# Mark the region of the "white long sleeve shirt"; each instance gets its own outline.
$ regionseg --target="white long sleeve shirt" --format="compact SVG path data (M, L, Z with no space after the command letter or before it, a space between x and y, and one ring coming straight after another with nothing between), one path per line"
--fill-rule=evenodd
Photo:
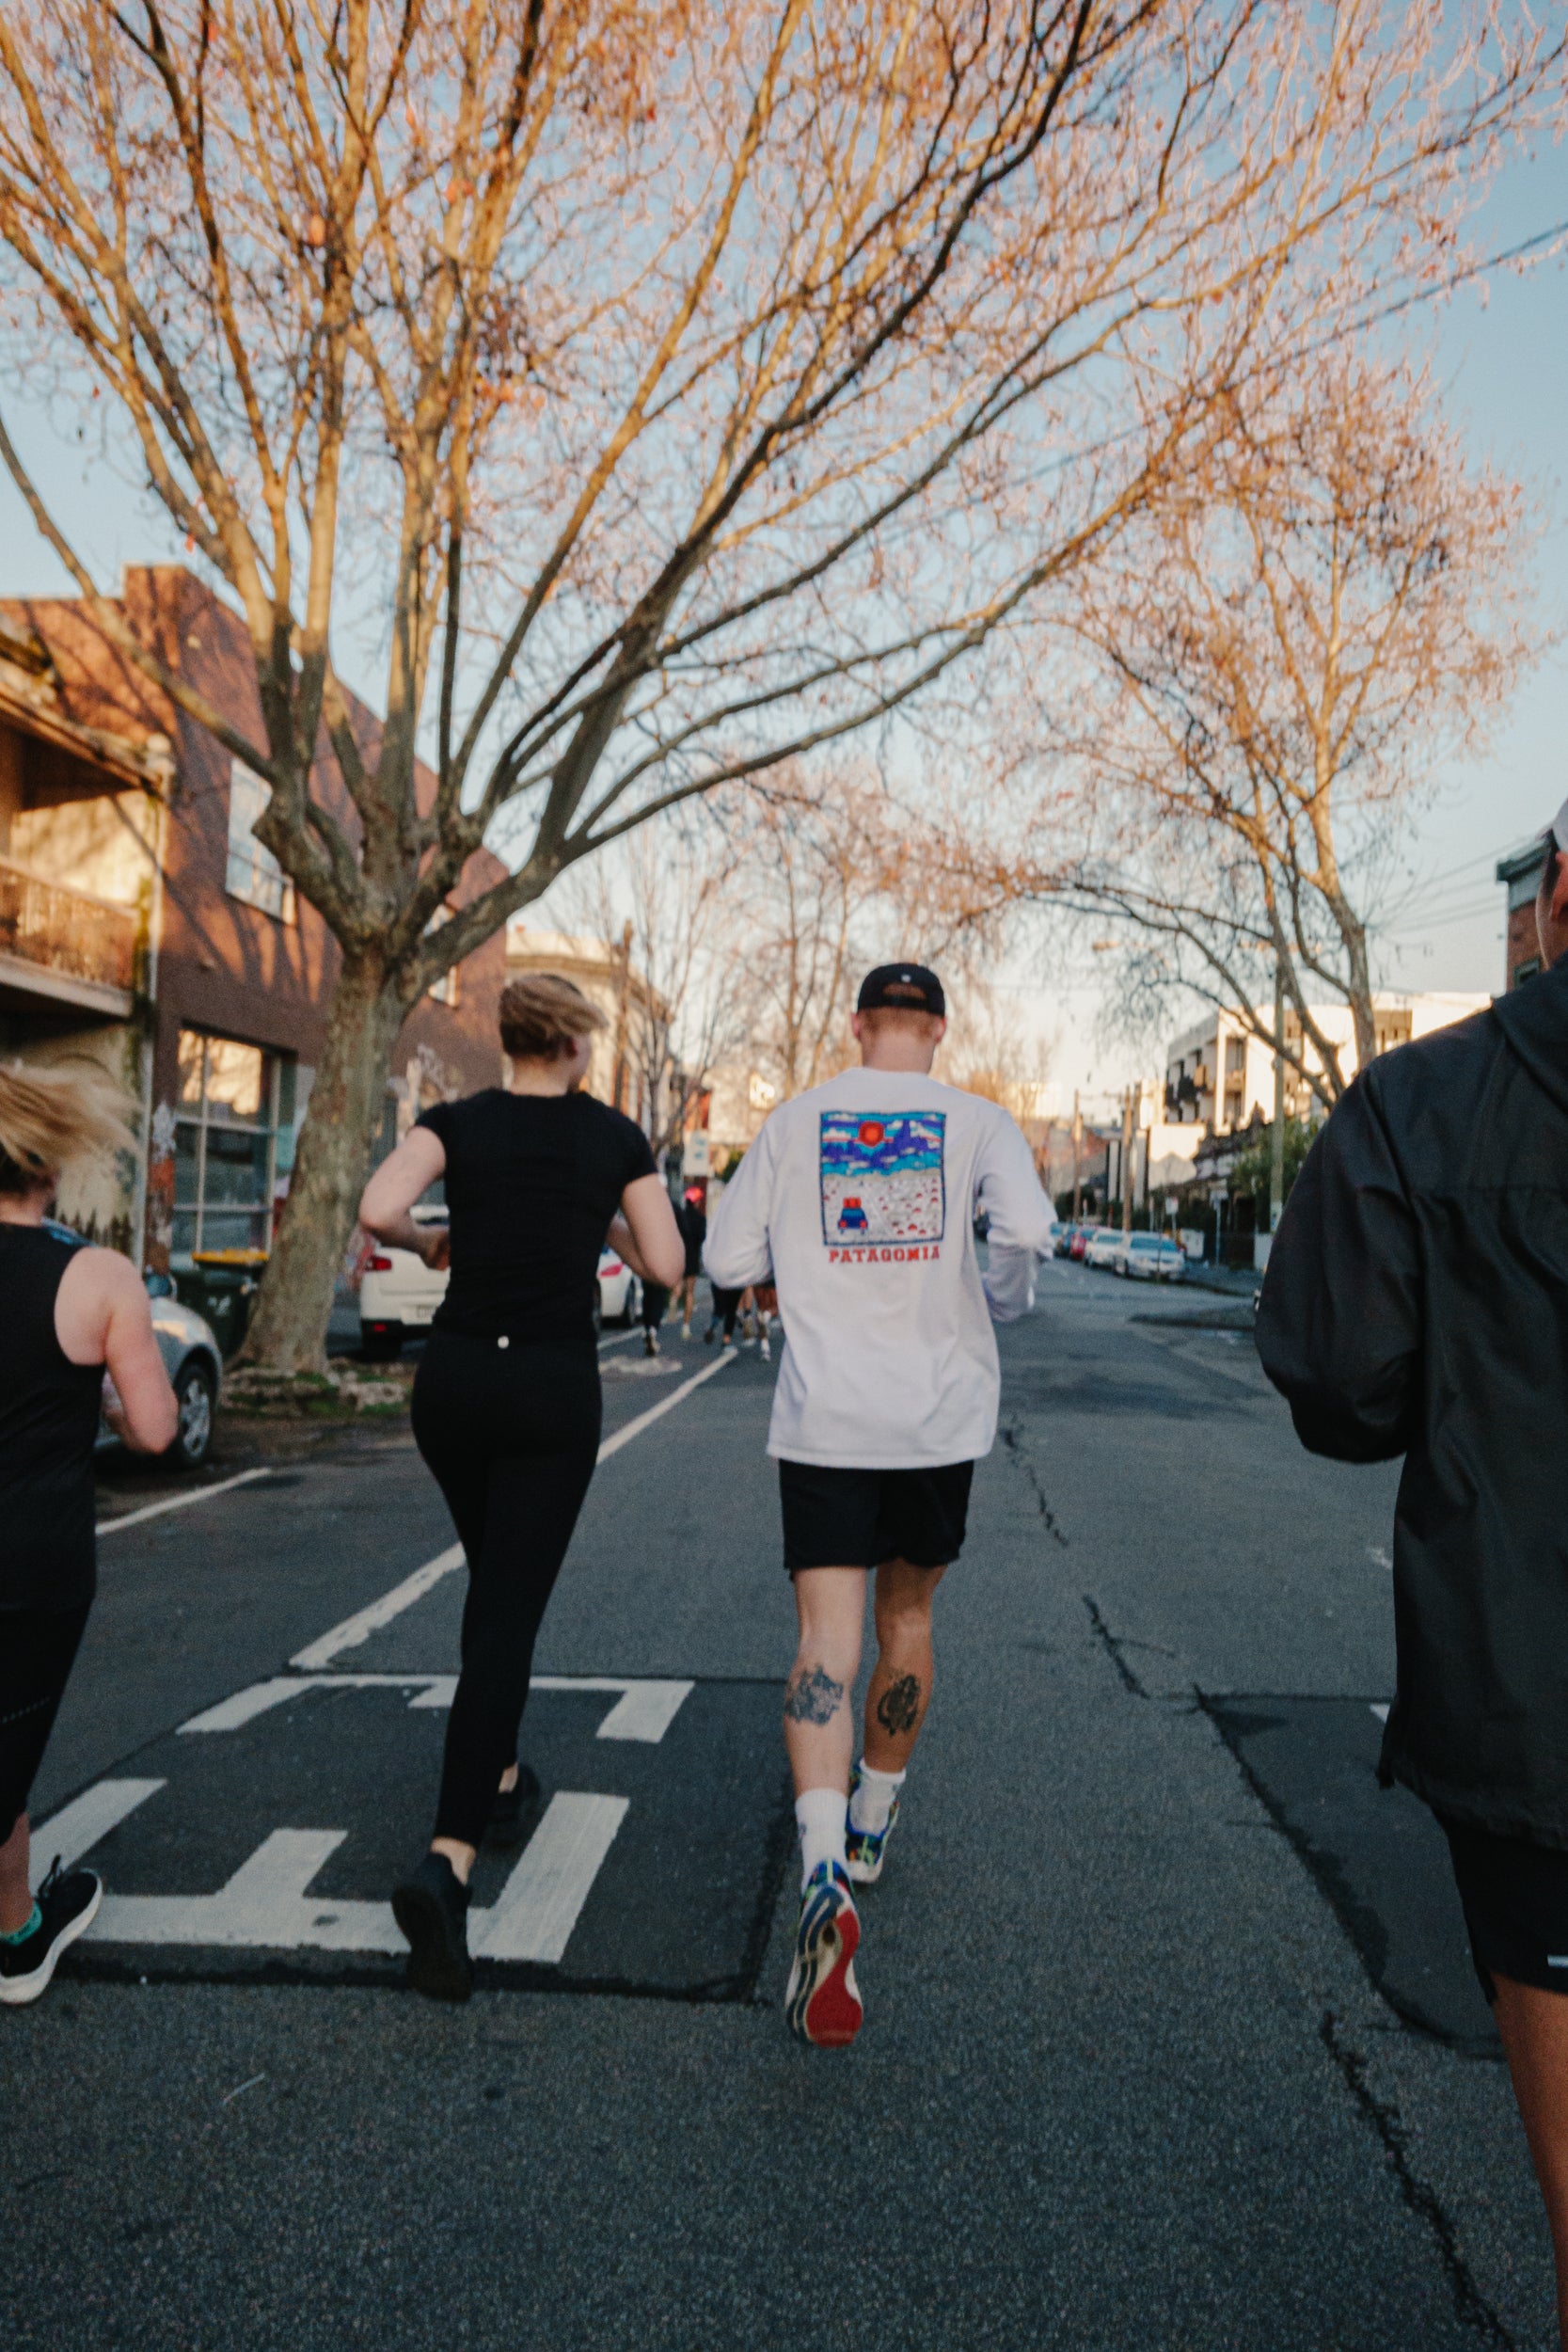
M1002 1107L919 1074L853 1068L774 1110L722 1195L707 1234L704 1262L713 1281L729 1289L771 1279L777 1284L786 1343L777 1376L768 1444L771 1455L810 1464L912 1469L974 1459L990 1452L995 1434L1001 1375L991 1322L1010 1320L1033 1307L1035 1260L1051 1248L1056 1221L1021 1130ZM982 1275L973 1232L978 1210L990 1216L990 1268Z

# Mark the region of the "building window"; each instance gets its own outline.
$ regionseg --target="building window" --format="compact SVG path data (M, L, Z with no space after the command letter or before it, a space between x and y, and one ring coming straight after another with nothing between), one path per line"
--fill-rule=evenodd
M267 805L270 788L262 778L238 760L231 762L226 886L229 895L291 925L296 916L293 888L272 852L255 838L253 829Z
M176 1115L174 1263L188 1266L195 1251L268 1248L276 1186L278 1128L293 1126L293 1063L244 1041L182 1030L179 1041L179 1096Z

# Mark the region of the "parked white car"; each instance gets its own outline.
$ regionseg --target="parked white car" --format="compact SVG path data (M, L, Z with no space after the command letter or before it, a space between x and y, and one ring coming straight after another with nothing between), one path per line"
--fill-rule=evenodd
M1180 1245L1168 1235L1151 1232L1136 1232L1132 1235L1125 1250L1118 1252L1118 1270L1132 1279L1184 1280L1186 1273L1185 1254Z
M1118 1229L1104 1228L1091 1233L1085 1246L1083 1262L1087 1267L1115 1271L1121 1248L1121 1235Z
M177 1435L161 1458L174 1469L198 1469L205 1463L211 1449L215 1410L221 1384L222 1359L216 1338L207 1319L176 1298L172 1278L149 1272L143 1278L150 1301L155 1340L175 1393L178 1408ZM51 1218L46 1227L59 1238L82 1247L86 1237ZM97 1438L98 1448L117 1448L121 1440L101 1421Z
M428 1327L448 1288L448 1272L432 1270L415 1252L379 1242L363 1265L359 1302L362 1354L367 1360L393 1360L400 1355L406 1337ZM600 1322L630 1325L641 1310L641 1287L636 1278L616 1253L608 1248L601 1252L598 1270ZM444 1206L418 1205L410 1212L414 1222L420 1226L446 1226L449 1214Z

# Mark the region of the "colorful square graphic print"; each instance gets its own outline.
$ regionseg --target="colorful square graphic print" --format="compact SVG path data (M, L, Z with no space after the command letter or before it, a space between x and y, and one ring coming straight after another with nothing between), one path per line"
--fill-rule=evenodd
M944 1232L944 1113L863 1114L839 1110L820 1114L820 1187L824 1241L832 1246L938 1242Z

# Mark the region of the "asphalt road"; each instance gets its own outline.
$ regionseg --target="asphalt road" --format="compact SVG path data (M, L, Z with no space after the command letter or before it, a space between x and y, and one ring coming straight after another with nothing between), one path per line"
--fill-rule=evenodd
M374 1605L451 1545L445 1515L404 1435L347 1440L103 1537L101 1599L36 1800L40 1821L118 1818L90 1850L115 1898L41 2005L0 2017L6 2339L37 2347L526 2346L543 2352L770 2345L1376 2352L1550 2344L1549 2255L1515 2120L1430 1823L1370 1776L1392 1665L1386 1559L1393 1475L1309 1461L1224 1303L1053 1266L1035 1319L1005 1334L1005 1438L977 1477L969 1549L939 1603L939 1687L885 1880L864 1901L865 2030L848 2054L801 2050L780 2023L793 1893L775 1708L793 1638L764 1439L769 1374L750 1353L633 1430L709 1360L696 1342L644 1375L627 1349L607 1355L607 1433L631 1433L601 1468L544 1633L525 1740L546 1801L523 1855L484 1859L483 1989L459 2011L417 2001L375 1939L390 1875L421 1844L454 1659L462 1573L449 1567L395 1613Z

